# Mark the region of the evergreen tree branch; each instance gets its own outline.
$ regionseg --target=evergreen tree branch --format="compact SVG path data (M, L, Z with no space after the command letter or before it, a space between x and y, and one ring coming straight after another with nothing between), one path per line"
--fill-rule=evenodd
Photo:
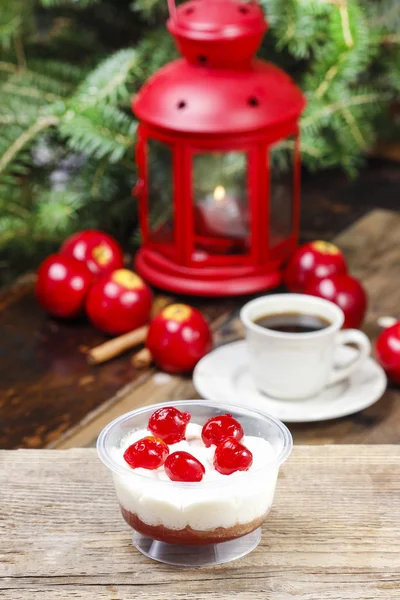
M367 94L356 95L344 100L338 101L324 107L319 110L315 111L310 115L302 119L301 124L303 129L312 125L324 118L332 116L335 112L342 111L351 107L376 103L382 100L382 95L379 93L371 93Z
M301 153L303 154L307 154L311 156L315 159L318 159L321 155L321 151L314 146L305 143L300 137ZM295 140L289 139L279 143L279 150L294 150L295 146Z
M24 47L21 36L20 34L15 37L14 43L16 55L19 69L25 69L26 67L26 59Z
M21 133L21 134L0 158L0 175L7 167L22 149L35 138L37 134L50 127L55 126L59 123L59 119L54 116L49 116L40 118L26 130Z
M367 143L362 134L353 116L348 107L346 107L341 111L346 121L355 140L360 147L366 147Z
M0 61L0 73L1 71L3 72L13 74L19 71L17 65L3 61Z
M90 189L90 194L92 198L97 199L99 194L100 186L102 178L103 179L107 166L107 161L101 161L95 171Z
M301 140L301 152L305 154L307 154L313 158L316 159L320 158L322 155L321 151L316 148L315 147L305 143Z
M88 76L79 87L73 101L80 105L88 107L97 105L102 102L111 102L116 103L130 95L125 85L130 74L137 65L137 52L133 49L119 51L104 61L93 71Z
M370 19L371 26L378 27L390 26L390 25L399 21L400 19L400 6L397 0L394 0L392 4L388 6L384 6L384 11L380 6L381 12ZM374 8L377 8L375 0L373 0Z
M1 92L9 92L14 94L18 96L29 98L33 98L37 99L41 101L44 100L49 103L52 103L65 100L64 98L55 94L49 92L45 93L41 90L31 86L22 86L7 82L0 89Z
M19 204L12 200L6 203L2 203L6 205L2 207L0 202L0 208L5 212L10 213L22 219L29 219L31 215L30 211Z
M40 3L46 8L61 6L68 6L73 5L74 8L83 9L87 8L88 6L102 2L102 0L40 0Z
M315 95L319 100L326 93L330 85L338 74L340 67L344 62L347 58L347 53L340 54L336 63L329 68L324 79L320 84L315 93Z
M3 125L13 125L11 124L20 125L25 125L30 122L30 118L23 116L25 115L9 115L1 114L0 112L0 124Z
M97 159L101 159L107 156L110 162L116 162L122 159L128 148L132 148L136 126L135 121L113 106L105 105L100 105L88 108L81 112L68 111L60 123L59 132L66 139L69 147L76 151L84 153Z
M350 21L349 16L348 5L347 0L342 0L338 3L341 22L342 22L343 36L345 43L348 48L352 48L354 44L354 41L350 26Z

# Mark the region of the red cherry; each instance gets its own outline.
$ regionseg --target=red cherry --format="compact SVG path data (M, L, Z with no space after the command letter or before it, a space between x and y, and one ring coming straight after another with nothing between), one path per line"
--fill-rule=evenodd
M156 316L150 323L147 341L147 345L156 363L162 370L172 373L181 373L190 372L201 358L212 349L212 336L209 326L200 312L189 306L182 304L176 304L167 307Z
M190 412L182 412L172 406L159 409L153 413L149 420L148 429L156 436L168 444L174 444L186 439L185 437L186 427L191 418Z
M376 342L376 354L379 362L385 371L389 379L396 384L400 385L400 322L398 322L381 332Z
M217 445L229 437L240 441L244 435L243 429L239 422L229 414L220 416L214 417L206 422L202 429L202 439L206 447L209 447L213 444Z
M48 257L41 265L38 271L35 292L38 301L42 308L52 315L61 318L73 318L79 315L83 310L85 298L93 281L93 276L85 265L71 257L55 254Z
M90 271L97 276L109 273L124 266L123 252L121 247L115 239L103 232L96 230L86 230L77 233L71 236L65 241L60 250L61 253L72 257L78 260L84 262Z
M250 450L249 450L234 438L228 438L217 446L215 451L213 464L216 470L221 474L228 475L238 471L246 471L251 467L253 460L253 456Z
M335 303L343 310L345 317L343 328L359 328L363 321L367 306L367 295L361 283L355 278L349 275L335 275L321 280L315 281L306 288L305 293L323 298Z
M95 282L88 295L86 306L88 317L97 328L109 334L120 335L144 325L149 319L152 303L152 294L149 288L138 275L126 269L120 269L102 277Z
M192 455L190 453L183 451L176 451L168 456L164 466L167 476L173 481L198 482L202 480L202 478L205 473L205 469L202 463Z
M139 467L151 470L157 469L164 464L169 452L167 444L160 439L150 436L148 436L137 441L127 448L124 454L125 461L133 468L139 468Z
M289 262L284 273L284 282L289 291L294 292L303 292L308 285L314 280L324 278L333 275L347 273L347 264L344 256L338 248L329 242L319 241L316 241L306 244L296 249Z

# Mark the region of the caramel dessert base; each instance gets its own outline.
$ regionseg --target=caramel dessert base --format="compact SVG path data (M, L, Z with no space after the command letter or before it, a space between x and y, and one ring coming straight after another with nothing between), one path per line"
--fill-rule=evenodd
M126 510L121 505L121 510L123 517L129 526L141 534L152 539L170 544L189 545L207 545L230 541L250 533L259 527L265 519L268 513L250 522L233 526L228 528L220 527L210 530L203 531L193 529L188 526L180 530L171 529L161 525L155 526L147 524L140 520L137 515Z

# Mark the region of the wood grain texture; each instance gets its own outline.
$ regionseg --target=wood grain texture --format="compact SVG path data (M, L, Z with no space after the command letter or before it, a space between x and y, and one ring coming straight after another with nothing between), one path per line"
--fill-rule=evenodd
M73 322L59 321L46 316L37 304L33 294L33 278L26 284L22 285L18 282L5 293L2 299L4 310L0 310L0 448L38 448L50 446L68 432L81 424L92 411L96 412L99 407L117 402L129 391L133 391L150 377L153 371L136 369L131 362L129 353L101 366L90 366L87 362L86 351L109 339L83 319ZM211 324L218 323L220 318L227 319L234 308L234 300L222 302L193 299L191 303L200 307L207 315Z
M263 529L262 542L252 554L230 564L200 569L178 569L155 563L139 554L130 544L130 532L119 513L110 475L91 449L60 451L21 450L0 452L0 533L0 597L5 600L78 598L83 600L131 600L135 598L150 600L192 599L200 600L229 598L251 600L399 600L400 587L400 448L393 446L359 446L296 447L281 473L274 507Z

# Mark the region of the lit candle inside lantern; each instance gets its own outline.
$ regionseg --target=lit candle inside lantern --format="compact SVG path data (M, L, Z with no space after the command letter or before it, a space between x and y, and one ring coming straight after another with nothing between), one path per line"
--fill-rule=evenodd
M218 185L215 189L213 195L214 198L217 203L225 200L226 196L226 192L224 187L222 185Z
M218 185L212 194L209 194L197 204L198 218L197 227L199 235L224 237L229 238L244 238L248 236L248 225L245 218L243 203L237 198L227 194L223 185Z

